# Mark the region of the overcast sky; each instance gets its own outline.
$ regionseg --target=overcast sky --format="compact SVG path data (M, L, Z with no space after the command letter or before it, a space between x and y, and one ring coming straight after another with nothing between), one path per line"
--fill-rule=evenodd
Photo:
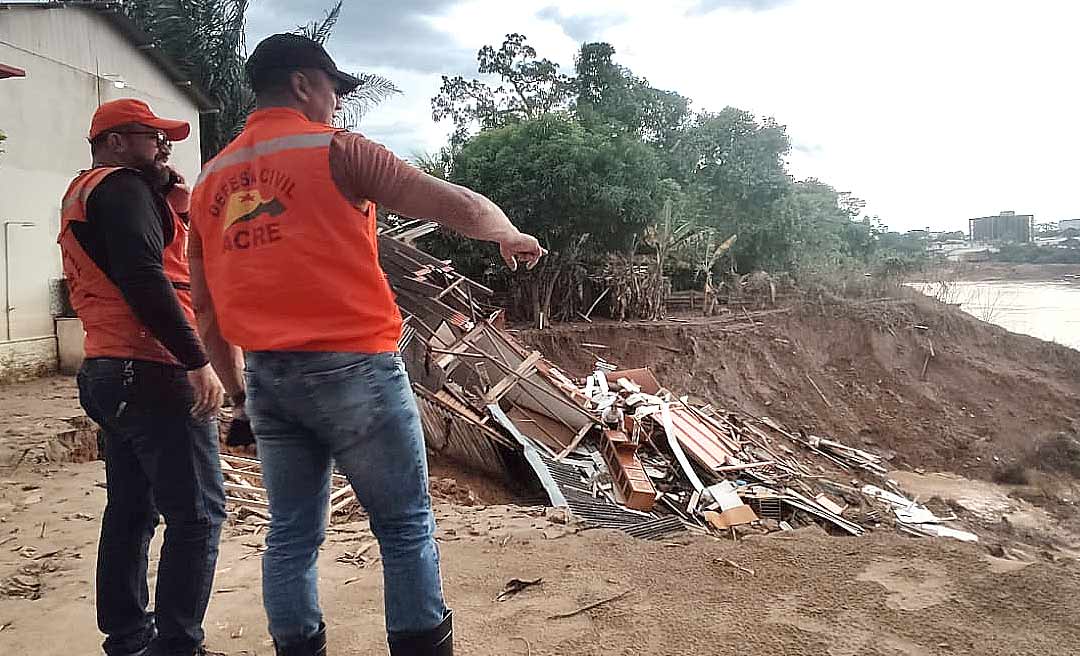
M343 69L375 72L391 78L405 92L370 113L359 129L404 157L443 146L451 126L432 122L429 99L438 92L441 74L475 76L475 52L486 43L498 46L509 31L525 34L541 56L553 59L571 74L574 53L583 41L609 41L616 49L616 60L657 86L691 97L694 109L720 110L729 104L785 123L793 144L789 167L796 178L815 177L867 200L867 213L877 214L892 228L966 229L967 219L1008 210L1035 214L1038 222L1080 217L1077 156L1080 151L1080 74L1080 3L1069 0L543 0L347 0L329 49ZM288 30L325 12L332 0L254 0L249 15L249 49L271 32Z

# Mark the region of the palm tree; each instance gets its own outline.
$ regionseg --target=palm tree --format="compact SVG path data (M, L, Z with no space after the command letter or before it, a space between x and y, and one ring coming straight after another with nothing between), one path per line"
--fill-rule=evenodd
M385 77L370 73L354 73L362 81L356 89L341 99L343 108L337 119L338 125L347 129L354 129L366 113L376 105L391 96L402 93L392 81ZM325 44L330 37L339 17L344 0L339 0L336 5L326 12L322 20L313 21L297 28L296 32L305 36L321 44Z
M449 149L445 147L436 152L422 152L414 154L410 162L416 167L425 173L444 180L449 180L452 167L452 155Z
M200 119L202 161L212 158L240 132L248 115L254 109L254 95L247 83L243 70L247 55L245 36L245 16L251 0L120 0L120 10L151 37L159 48L191 76L193 82L205 90L220 106L219 112L203 114ZM388 78L365 73L358 75L362 84L343 101L345 108L338 120L341 126L351 129L356 126L364 114L379 102L400 91ZM300 27L296 30L322 43L330 37L343 3L339 1L321 20Z
M204 162L217 153L237 134L254 105L254 98L244 79L243 66L246 56L244 37L245 17L250 0L120 0L120 10L153 39L157 47L191 76L193 82L205 90L220 106L220 112L202 114L200 121L202 155Z

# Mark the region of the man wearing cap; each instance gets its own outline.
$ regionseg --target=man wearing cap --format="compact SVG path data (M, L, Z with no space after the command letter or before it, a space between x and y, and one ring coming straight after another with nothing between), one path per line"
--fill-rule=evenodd
M246 71L258 102L241 135L205 166L193 193L191 257L197 312L215 317L204 337L212 352L241 347L246 357L247 407L256 436L272 515L263 562L263 595L271 633L279 656L326 654L324 620L318 603L316 561L325 530L332 460L347 477L368 514L383 557L386 626L391 655L452 655L452 620L443 598L420 419L397 344L402 322L377 254L376 202L407 216L434 219L466 236L497 243L508 266L533 265L545 252L534 238L518 231L495 204L475 192L428 176L362 136L330 127L341 96L354 90L360 81L340 71L320 45L298 35L278 34L261 42L248 60Z
M186 138L191 130L187 122L158 118L145 103L130 98L104 103L94 114L89 135L93 165L74 179L63 198L59 242L71 303L84 324L86 357L77 378L82 406L104 433L107 497L99 542L96 577L98 627L107 636L102 647L108 655L203 655L203 619L211 590L224 511L224 494L214 417L224 393L195 330L186 249L188 230L186 218L190 193L181 176L166 164L173 142ZM161 514L167 524L158 570L153 614L148 611L147 550Z

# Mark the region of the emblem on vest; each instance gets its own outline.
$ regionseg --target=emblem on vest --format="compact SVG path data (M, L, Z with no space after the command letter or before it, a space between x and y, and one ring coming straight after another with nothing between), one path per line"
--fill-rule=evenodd
M225 206L224 227L224 247L225 251L238 250L246 250L267 245L281 239L280 222L267 220L276 218L285 212L286 207L277 196L264 197L258 189L242 189L231 194Z

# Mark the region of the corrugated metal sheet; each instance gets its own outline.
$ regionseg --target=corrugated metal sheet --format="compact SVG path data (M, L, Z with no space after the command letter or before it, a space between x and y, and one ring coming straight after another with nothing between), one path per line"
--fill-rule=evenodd
M562 491L572 515L588 525L619 530L643 539L656 539L685 531L684 523L677 517L671 516L659 517L652 513L635 512L621 507L602 497L597 499L586 486L581 470L571 464L556 461L541 453L541 458L556 483Z
M492 404L488 406L488 412L497 423L507 430L522 447L526 460L537 476L548 495L553 506L568 506L567 502L559 486L553 478L549 469L544 461L544 455L535 445L531 439L521 433L498 405Z

